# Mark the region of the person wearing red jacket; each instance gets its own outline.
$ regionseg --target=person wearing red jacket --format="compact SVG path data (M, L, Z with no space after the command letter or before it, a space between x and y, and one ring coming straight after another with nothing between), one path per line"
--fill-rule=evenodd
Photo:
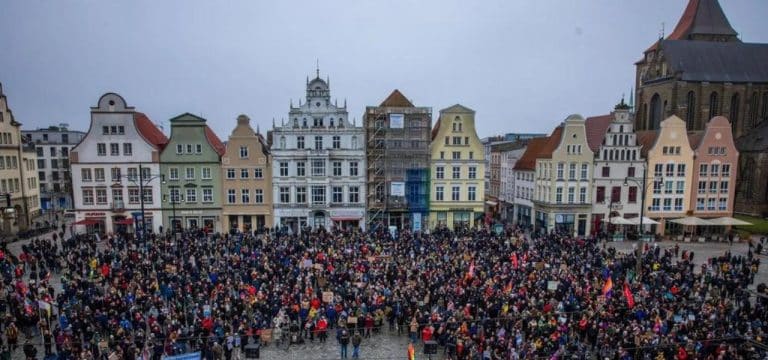
M315 330L321 343L325 342L327 338L327 332L328 322L324 316L323 315L317 322Z

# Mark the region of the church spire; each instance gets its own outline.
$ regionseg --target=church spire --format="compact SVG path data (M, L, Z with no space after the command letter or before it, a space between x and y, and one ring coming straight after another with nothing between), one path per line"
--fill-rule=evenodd
M738 41L737 33L730 24L718 0L689 0L687 7L673 31L667 39L670 40L694 40L717 41Z

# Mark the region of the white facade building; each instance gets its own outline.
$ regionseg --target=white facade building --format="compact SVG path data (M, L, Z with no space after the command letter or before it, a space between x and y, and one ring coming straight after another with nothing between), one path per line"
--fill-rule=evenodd
M500 177L499 198L501 215L501 219L514 222L514 205L516 180L515 175L513 170L516 163L522 156L525 151L525 144L522 142L513 143L515 148L511 148L500 152Z
M346 105L340 107L331 103L329 81L320 80L319 75L311 81L307 81L306 102L290 109L289 119L278 127L273 126L272 137L272 163L274 215L275 226L295 232L304 227L318 228L322 226L327 229L334 226L342 228L365 227L366 173L364 141L364 130L349 120Z
M626 187L624 184L627 177L634 179L642 177L642 173L645 162L641 155L641 146L638 144L629 107L620 104L611 115L604 116L610 123L605 132L600 145L595 153L593 182L595 190L593 194L592 223L601 231L607 231L611 228L608 220L612 217L634 218L640 215L642 190L636 181L627 181Z
M125 101L119 94L107 93L100 98L96 107L91 107L91 123L88 133L70 152L77 227L73 230L81 232L85 230L107 233L129 231L141 226L141 207L140 188L143 188L144 212L147 229L157 232L162 224L159 152L168 141L165 136L145 115L126 105Z
M533 225L534 204L533 205L534 192L536 185L535 179L536 169L536 160L539 153L546 144L549 139L548 137L532 138L523 150L523 152L512 168L513 176L515 180L514 185L514 205L513 222L518 225L523 226L529 226Z
M42 210L51 210L70 209L74 206L71 195L72 188L69 158L69 151L85 137L85 132L68 130L65 123L58 126L52 126L48 128L42 128L35 130L22 131L22 135L26 138L27 142L34 144L37 155L37 164L40 194L40 205Z

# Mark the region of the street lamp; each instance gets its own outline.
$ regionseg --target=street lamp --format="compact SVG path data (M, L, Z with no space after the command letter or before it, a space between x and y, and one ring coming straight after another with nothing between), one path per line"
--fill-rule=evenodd
M641 209L640 213L639 226L640 240L644 239L643 238L643 224L648 181L647 176L647 166L643 164L643 174L642 178L629 177L625 177L623 185L627 187L630 181L636 184L642 188L641 199ZM637 257L636 273L638 278L640 277L642 269L642 258L641 260L642 249L638 243L636 258ZM663 180L655 178L654 177L653 181L663 181Z
M173 194L172 194L169 189L169 194L163 194L164 200L170 203L172 207L172 217L170 222L171 230L171 235L175 234L176 230L175 221L176 221L175 206L178 200L178 195L176 200L173 195ZM163 181L163 185L167 182Z
M146 227L145 210L144 191L144 186L148 186L151 181L155 179L160 178L164 183L165 179L164 174L146 174L146 177L143 171L144 169L140 163L139 165L137 178L129 175L121 175L120 178L125 178L129 181L135 184L138 183L139 187L139 193L141 217L141 239L145 240Z

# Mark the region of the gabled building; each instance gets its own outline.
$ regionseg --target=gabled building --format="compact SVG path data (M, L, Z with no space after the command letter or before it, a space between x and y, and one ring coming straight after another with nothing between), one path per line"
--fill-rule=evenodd
M549 141L549 137L542 137L532 138L528 143L523 154L513 167L513 175L515 180L514 207L514 223L521 226L532 226L533 213L534 206L533 202L537 188L536 184L537 180L536 171L536 160Z
M226 151L222 158L221 172L222 186L222 216L227 230L236 230L247 232L272 227L274 223L272 213L272 162L268 144L257 128L255 132L250 125L250 120L245 114L237 117L237 124L226 144Z
M216 135L206 124L206 119L186 113L170 119L171 136L160 156L161 165L160 170L166 176L162 186L163 204L162 208L164 221L175 231L182 228L191 229L202 229L209 232L222 232L221 219L222 202L221 195L221 158L225 153L225 146Z
M306 102L296 107L291 105L288 122L273 127L271 152L273 159L272 179L274 206L274 226L296 233L307 227L329 229L333 227L348 229L365 228L365 204L366 194L365 171L366 166L363 128L350 121L346 105L340 106L331 100L329 81L319 78L319 69L316 78L306 83Z
M73 195L77 226L84 226L73 230L80 232L84 229L101 233L130 232L140 229L145 222L147 231L157 232L163 224L161 210L161 196L160 153L168 140L146 115L135 111L119 94L107 93L100 98L96 106L91 108L90 126L85 136L69 153L72 175ZM142 199L143 198L144 221L142 222Z
M613 217L634 218L640 216L642 191L642 170L645 165L645 160L641 155L641 147L638 143L634 129L634 125L630 108L623 101L615 107L613 114L587 119L600 124L594 127L595 133L587 135L594 140L590 142L595 151L594 170L594 187L592 215L593 232L610 231L614 228L608 220Z
M492 187L496 187L490 192L489 198L486 198L486 204L488 209L492 210L491 215L499 220L512 222L514 209L513 205L515 189L515 178L513 175L513 168L524 152L528 139L497 143L491 146L491 173L490 183ZM492 205L495 201L496 205Z
M672 116L661 122L659 131L643 131L637 132L638 141L642 147L641 156L647 158L647 169L646 200L647 211L645 216L655 219L660 223L657 227L657 233L664 234L667 229L676 224L671 224L668 220L687 216L690 209L691 192L694 168L693 149L686 128L685 122L677 116ZM691 133L691 137L697 136Z
M483 146L476 132L475 125L475 111L457 104L441 111L432 133L432 141L430 146L432 166L430 212L429 224L437 226L445 226L450 229L469 228L474 226L477 220L483 221L484 207L484 180L480 177L484 172Z
M559 126L554 131L538 156L536 163L537 178L536 183L536 194L533 202L535 209L535 230L540 231L555 231L576 236L585 236L589 234L591 225L588 218L591 213L592 164L594 156L587 140L587 131L585 119L578 115L571 115Z
M399 229L423 230L430 226L427 222L430 206L430 151L432 110L428 107L416 107L399 90L395 90L378 106L366 106L364 118L366 140L367 177L368 195L367 202L369 226L393 226Z
M694 216L704 218L729 217L733 215L736 187L735 180L738 174L739 153L735 145L731 131L731 125L726 117L718 116L711 119L707 124L703 133L690 137L694 151L694 157L692 173L693 178L691 183L696 185L695 191L691 191L690 206Z

